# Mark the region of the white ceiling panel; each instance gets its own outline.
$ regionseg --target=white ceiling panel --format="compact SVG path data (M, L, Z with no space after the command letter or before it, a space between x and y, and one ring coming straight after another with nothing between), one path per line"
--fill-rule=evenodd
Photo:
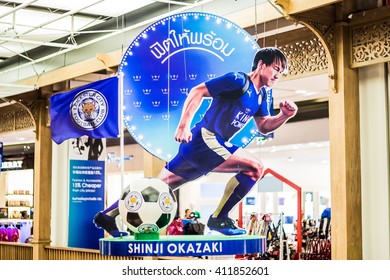
M83 13L92 14L98 14L113 17L117 17L121 15L138 9L153 3L157 1L148 1L146 0L138 1L118 0L114 3L111 1L103 1L97 4L83 10Z
M149 13L139 9L150 5L151 17L155 18L155 12L162 11L161 16L169 11L183 8L188 9L208 3L214 0L160 0L156 1L142 0L35 0L18 0L16 1L0 1L0 70L2 74L50 59L54 56L63 54L79 46L84 47L110 37L129 30L129 26L123 26L123 22L131 23L133 19L133 14L129 15L130 11L147 18ZM119 28L118 22L122 21ZM147 20L141 22L146 24Z
M20 54L22 55L23 53L24 52L33 48L37 46L36 45L30 44L12 43L8 43L10 42L5 43L1 42L0 45L0 57L11 57Z
M26 92L34 90L34 87L28 86L18 85L12 84L8 84L0 83L0 98L2 98L10 96L15 95Z
M157 1L140 0L142 1L128 0L82 0L84 1L76 0L40 0L36 1L26 0L20 0L18 1L8 1L8 9L13 8L13 5L17 5L31 2L30 6L38 7L46 9L51 12L55 12L59 10L66 11L79 10L87 14L96 15L96 14L108 17L116 17L148 5ZM1 7L0 10L1 13Z

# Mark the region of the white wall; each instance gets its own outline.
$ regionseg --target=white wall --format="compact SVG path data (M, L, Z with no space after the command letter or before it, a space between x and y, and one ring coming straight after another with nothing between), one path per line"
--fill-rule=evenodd
M372 260L386 260L390 259L390 245L389 234L390 222L389 217L390 213L389 206L389 140L388 136L389 120L389 105L387 83L388 77L386 77L385 68L386 67L382 64L359 68L360 114L361 125L360 130L362 173L362 191L363 259Z
M52 200L51 223L51 246L60 246L67 247L68 241L68 212L69 190L69 148L68 141L66 141L57 146L53 141L52 150Z

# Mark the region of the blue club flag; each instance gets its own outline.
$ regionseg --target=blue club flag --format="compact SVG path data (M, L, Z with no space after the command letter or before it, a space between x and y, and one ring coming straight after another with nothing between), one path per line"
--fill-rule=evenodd
M117 138L119 134L118 113L119 115L118 104L118 77L113 77L98 81L75 89L68 92L54 95L50 99L51 134L53 141L59 144L68 139L73 138L77 138L85 135L94 138Z

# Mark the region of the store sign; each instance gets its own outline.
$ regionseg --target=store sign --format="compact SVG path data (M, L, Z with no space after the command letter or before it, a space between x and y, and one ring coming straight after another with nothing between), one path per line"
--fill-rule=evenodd
M119 72L123 74L124 120L126 127L133 137L143 148L164 161L168 161L176 154L179 143L174 140L174 133L179 122L184 102L191 88L210 79L229 72L237 71L250 72L252 60L259 47L253 37L240 27L224 18L211 14L199 12L187 12L173 15L162 19L150 25L137 36L129 46L121 61ZM259 134L253 119L229 141L244 148ZM211 103L211 99L204 99L193 119L192 126L200 120Z
M70 139L69 144L70 173L69 176L69 209L68 232L68 246L81 248L98 249L99 243L99 239L104 236L104 231L95 227L93 221L93 217L100 211L104 209L105 181L105 170L106 144L106 139L95 139L87 136L83 136L78 138Z
M14 169L21 169L23 164L23 161L19 160L20 161L7 161L1 162L1 169L5 170Z
M105 172L105 162L96 160L70 160L69 205L68 240L68 246L71 247L95 249L99 249L99 239L103 237L104 233L103 231L95 227L93 220L94 215L98 212L104 209Z

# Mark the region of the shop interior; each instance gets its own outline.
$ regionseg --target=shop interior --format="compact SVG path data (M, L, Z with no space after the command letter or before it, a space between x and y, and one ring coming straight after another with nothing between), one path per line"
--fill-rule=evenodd
M274 139L264 141L256 139L246 148L251 152L259 155L266 167L272 169L290 180L302 188L304 218L318 221L324 208L331 206L330 189L329 143L327 98L328 94L328 78L325 73L313 76L292 80L285 79L281 81L274 87L275 103L283 99L290 99L298 103L300 112L296 119L288 123L276 133ZM10 203L20 204L16 207L29 207L18 210L7 209L7 217L2 217L1 222L8 220L17 224L22 221L22 212L27 211L29 221L33 216L33 194L32 177L28 175L33 168L33 157L35 133L31 129L12 133L1 134L0 139L4 146L3 162L23 159L23 170L26 174L20 175L21 170L4 168L0 174L0 208L11 207ZM288 234L294 235L293 223L298 215L296 207L296 192L283 183L278 189L261 189L260 186L252 191L242 206L242 214L236 213L237 218L240 214L244 224L248 222L252 213L260 215L268 214L272 215L274 220L278 220L283 212L285 224L285 229ZM196 188L185 185L180 191L179 215L183 215L186 208L199 211L206 220L218 200L218 192L229 176L225 174L210 174L209 176L196 181ZM112 165L111 172L107 174L106 180L108 187L120 185L120 169L113 163L109 163L107 155L106 162ZM133 170L126 170L126 181L136 177L143 176L142 169L138 168ZM129 155L133 155L132 149L137 150L136 141L126 132L126 144L130 150ZM118 196L121 190L116 187L112 187L112 191L107 194L107 205ZM119 139L107 139L107 154L115 147L119 145ZM10 195L29 195L29 200L14 200ZM17 180L23 176L23 183Z
M316 103L323 104L327 97L327 84L325 74L297 80L282 80L275 88L275 104L281 99L289 98L302 105L302 113L299 120L288 123L275 133L274 138L268 140L256 139L245 148L258 155L266 166L301 187L303 220L310 223L310 232L319 230L321 213L327 208L331 207L330 188L329 144L327 106L321 105L321 110ZM1 171L0 208L6 209L7 215L2 217L1 222L6 225L13 224L19 228L29 220L28 226L32 228L33 206L33 180L32 175L34 142L35 132L28 130L2 135L1 140L4 144L4 162L15 160L23 160L23 171L19 168ZM251 221L251 217L255 214L259 220L270 219L273 227L283 220L283 229L290 243L295 243L297 213L297 192L286 184L274 177L268 175L251 191L243 201L240 209L235 209L234 216L242 222L241 226L246 227ZM212 174L182 187L178 193L179 203L178 215L184 215L184 210L188 208L201 214L199 221L206 222L218 202L226 181L230 178L229 174ZM118 156L119 139L106 139L107 150L105 159L107 167L106 182L107 189L106 196L106 204L109 205L119 197L121 192L121 176L118 161L113 160L112 155ZM134 140L130 134L125 132L126 162L138 162L125 172L125 184L139 177L143 177L142 164L138 164L142 155L141 148ZM23 243L30 236L24 236L18 240ZM18 198L27 196L28 200L14 199L16 193ZM26 221L21 214L27 211L28 216Z

